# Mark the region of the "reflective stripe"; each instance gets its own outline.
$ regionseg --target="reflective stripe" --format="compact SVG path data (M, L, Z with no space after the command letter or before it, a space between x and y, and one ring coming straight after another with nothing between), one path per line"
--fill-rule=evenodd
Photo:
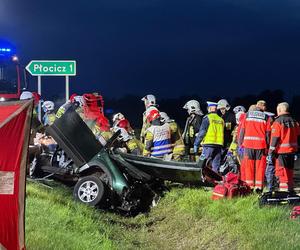
M171 144L167 144L165 145L152 147L151 150L156 150L168 148L174 146Z
M281 183L280 182L279 187L285 188L288 188L288 184L286 183Z
M213 195L220 197L224 197L224 195L222 194L217 193L213 192Z
M263 141L264 139L264 138L252 136L248 136L244 137L244 140L248 140Z
M256 184L262 184L262 181L255 181Z
M266 120L259 119L255 118L246 118L246 121L253 121L261 123L266 123Z
M254 185L254 181L250 180L246 180L245 182L251 187L255 186Z
M280 148L285 147L297 147L298 145L298 143L286 143L284 144L280 144L279 146Z
M171 149L167 149L165 150L164 150L156 152L152 152L151 155L154 156L164 156L162 155L170 153L173 151Z

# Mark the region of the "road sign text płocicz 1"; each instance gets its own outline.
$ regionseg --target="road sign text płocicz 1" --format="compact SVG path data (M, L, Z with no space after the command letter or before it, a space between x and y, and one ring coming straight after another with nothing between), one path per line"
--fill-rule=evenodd
M32 60L26 67L27 71L32 75L35 76L75 76L76 74L76 61L58 60Z

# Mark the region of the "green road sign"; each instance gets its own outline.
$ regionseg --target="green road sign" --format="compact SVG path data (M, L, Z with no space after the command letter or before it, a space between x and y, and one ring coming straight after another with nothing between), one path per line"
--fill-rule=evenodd
M26 67L26 69L31 75L36 76L75 76L76 74L76 61L56 60L32 60Z

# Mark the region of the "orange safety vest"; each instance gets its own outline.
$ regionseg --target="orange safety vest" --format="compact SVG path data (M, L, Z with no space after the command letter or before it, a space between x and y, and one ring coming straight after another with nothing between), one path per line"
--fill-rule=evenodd
M277 117L272 126L271 135L271 143L270 148L271 150L275 150L275 152L281 154L290 153L294 153L298 151L298 137L300 133L300 128L298 123L288 114L284 115L282 115L278 117ZM274 146L275 141L278 141L276 146L275 144Z
M243 142L242 146L246 148L255 149L266 149L267 147L267 143L266 138L267 132L270 132L271 128L270 120L268 116L263 112L259 111L250 111L246 114L246 118L243 120L242 124L241 129L244 129L244 135Z

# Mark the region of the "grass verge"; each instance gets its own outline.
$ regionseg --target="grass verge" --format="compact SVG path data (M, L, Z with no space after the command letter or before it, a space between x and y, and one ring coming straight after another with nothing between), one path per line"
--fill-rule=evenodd
M91 208L73 201L70 189L59 185L52 189L48 189L38 184L30 183L27 186L26 220L26 241L28 249L272 249L300 249L300 221L289 221L290 208L286 207L259 208L257 204L257 196L251 196L241 199L217 201L212 201L210 197L211 193L201 189L173 188L149 214L142 214L132 218L123 217L116 214Z

